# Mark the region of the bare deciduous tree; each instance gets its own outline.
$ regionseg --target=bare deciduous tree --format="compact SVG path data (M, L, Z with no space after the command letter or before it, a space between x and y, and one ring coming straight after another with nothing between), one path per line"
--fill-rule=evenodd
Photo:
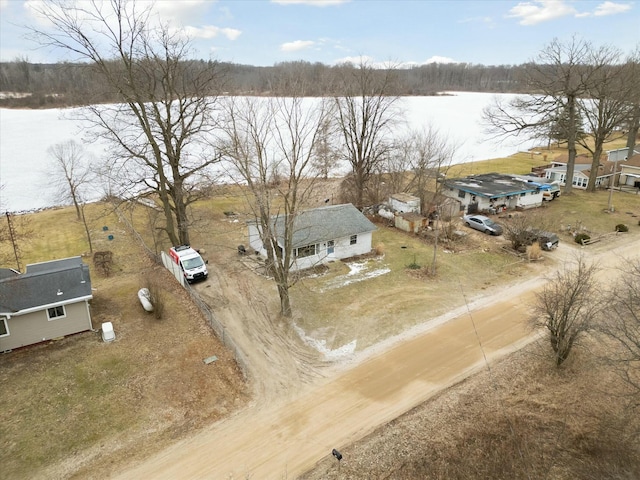
M587 187L587 191L595 191L597 178L601 173L599 167L605 144L621 137L621 133L615 134L629 117L632 105L630 101L634 83L638 81L633 78L634 71L621 62L622 52L612 47L607 46L597 49L591 49L584 85L586 98L579 102L581 116L585 121L589 135L577 139L579 144L592 154L592 163Z
M17 270L21 270L21 259L22 253L21 244L29 242L36 234L30 224L30 217L27 215L14 215L9 212L4 212L0 218L0 243L4 243L11 244L11 252L4 249L0 250L0 264L9 265L15 259L15 265Z
M36 10L53 28L31 29L33 36L41 45L61 49L88 63L93 72L101 78L108 89L108 97L117 96L121 104L95 104L83 110L84 116L93 125L95 134L111 143L110 190L114 192L119 185L121 195L132 196L150 190L158 195L164 212L166 232L172 244L189 243L188 206L202 195L197 183L207 177L208 167L219 159L201 139L212 130L219 76L214 63L190 62L190 41L178 33L174 33L165 25L154 26L150 6L142 10L135 1L115 0L104 2L93 0L71 4L62 0L52 0L38 5Z
M629 117L627 120L628 133L626 146L628 150L627 157L630 158L634 155L634 148L636 144L640 125L640 45L637 45L634 52L630 56L625 67L630 71L630 79L634 82L631 86L631 92L628 99L631 106Z
M337 164L339 159L339 152L336 146L336 133L335 125L331 120L331 118L327 118L319 130L318 139L314 154L313 166L319 176L324 179L328 179L330 174Z
M546 231L548 228L546 217L543 215L537 215L532 212L528 214L515 215L508 219L502 222L504 229L504 235L511 243L512 248L519 252L522 248L532 244L537 238L537 232Z
M590 44L575 37L566 45L555 39L541 51L535 61L524 66L521 82L524 89L533 94L518 97L506 104L497 100L494 105L484 110L483 117L489 132L499 138L514 135L525 135L531 138L547 138L552 124L557 122L558 115L562 113L566 118L564 124L568 130L562 135L566 137L569 156L564 191L570 194L575 167L576 143L578 132L576 126L580 100L585 93L585 77L592 48Z
M410 136L410 147L407 153L409 162L408 181L405 191L412 193L420 198L422 212L428 214L427 210L435 201L442 184L437 181L441 176L446 175L453 159L456 150L439 131L431 125L422 130L413 132Z
M358 66L345 66L339 70L341 74L339 92L347 92L334 98L337 123L342 140L343 156L350 166L353 185L353 202L359 209L365 205L366 193L370 177L388 153L390 142L387 136L400 115L396 105L399 97L393 94L394 68L377 70L362 60Z
M542 291L537 294L532 320L534 325L546 328L549 333L549 338L554 355L556 365L560 366L568 357L573 347L581 336L595 327L594 323L602 311L603 299L599 296L600 291L595 278L598 269L596 265L590 264L582 257L578 257L575 265L565 264L562 270L558 271L553 278L549 279Z
M75 208L78 221L82 219L81 206L85 200L85 192L83 191L92 179L92 172L89 166L87 156L82 146L74 140L69 140L64 142L52 145L47 151L52 160L52 168L48 178L56 190L55 194L58 200L64 202L71 201Z
M223 128L224 136L221 150L230 167L230 175L246 185L251 195L250 203L266 254L268 271L274 278L279 294L281 315L288 317L292 314L289 290L296 280L291 274L295 259L293 244L296 217L303 207L306 199L312 190L314 180L312 164L315 150L328 114L326 103L321 100L314 106L309 105L310 99L305 100L299 97L273 97L268 99L258 98L230 99L226 113L226 123Z
M636 259L629 261L621 270L621 274L609 293L606 318L602 323L602 330L619 344L620 349L608 352L617 371L623 379L634 391L636 405L640 405L640 260Z

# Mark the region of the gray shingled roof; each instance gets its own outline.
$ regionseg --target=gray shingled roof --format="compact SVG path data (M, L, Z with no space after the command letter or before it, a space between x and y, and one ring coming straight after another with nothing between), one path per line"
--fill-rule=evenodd
M331 205L301 212L294 219L293 248L296 248L364 233L376 230L376 226L352 204L344 204L340 205ZM276 217L275 222L279 243L283 244L284 228L284 217Z
M73 300L92 296L91 284L88 265L83 263L81 257L73 257L65 259L28 265L24 274L15 275L0 279L0 313L16 313L46 305L68 303Z
M476 195L489 198L496 198L515 195L527 192L535 192L537 188L523 181L516 179L509 175L494 173L490 173L460 178L447 179L443 181L445 186L453 188Z

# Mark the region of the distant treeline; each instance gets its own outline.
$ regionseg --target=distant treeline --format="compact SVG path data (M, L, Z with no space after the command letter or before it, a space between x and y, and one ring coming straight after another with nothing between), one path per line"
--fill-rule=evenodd
M119 98L117 92L109 91L91 65L70 63L36 64L26 61L0 62L0 106L20 108L43 108L117 102ZM333 66L303 61L280 63L270 67L261 67L209 61L190 61L190 70L196 74L204 69L215 69L220 75L219 90L210 94L249 95L259 95L286 94L286 79L296 78L296 89L303 82L305 96L340 95L341 85L336 79L346 69L356 69L355 65L345 64ZM425 96L448 90L453 91L496 92L510 93L523 91L517 79L523 66L489 66L459 63L455 64L429 64L410 68L394 69L396 80L388 93L392 95L408 96L413 95Z

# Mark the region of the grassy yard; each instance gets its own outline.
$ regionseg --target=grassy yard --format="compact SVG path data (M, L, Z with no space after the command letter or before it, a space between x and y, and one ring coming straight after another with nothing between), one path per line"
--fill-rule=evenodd
M86 332L0 355L0 409L3 413L0 429L0 477L13 479L54 478L101 478L107 475L116 460L141 457L241 407L249 399L243 377L233 357L212 333L204 318L164 269L152 265L125 228L103 204L86 206L95 250L111 250L114 255L114 267L109 277L104 277L94 270L89 254L83 260L90 265L93 294L91 312L94 329L99 329L102 322L112 321L117 339L111 344L102 343L99 332ZM28 226L35 234L21 244L22 264L86 254L89 250L82 224L76 220L73 208L49 210L28 216ZM162 320L157 320L141 308L136 293L150 277L164 285L165 312ZM214 365L204 365L203 359L212 355L219 357ZM3 243L3 258L12 259L13 252ZM144 209L135 209L132 218L144 219Z
M111 460L139 442L138 456L240 407L248 397L234 362L187 299L165 279L168 297L166 319L157 321L144 314L134 293L143 285L143 276L164 279L164 272L150 265L125 227L104 204L86 206L94 250L113 250L115 260L113 276L103 279L92 269L94 327L103 321L113 321L118 341L109 345L102 344L97 333L89 332L0 356L0 409L5 420L0 423L0 464L5 478L32 478L45 469L71 462L82 477L85 463L109 467ZM461 305L479 295L519 280L553 261L553 253L542 264L532 264L504 250L505 240L473 233L461 225L459 229L470 234L454 244L437 248L437 275L429 275L434 249L429 241L380 224L372 242L382 255L362 259L361 271L353 273L345 262L334 262L323 275L306 277L291 289L295 324L316 341L324 341L327 349L337 349L355 340L357 351ZM640 195L613 192L614 213L607 211L609 192L588 193L576 191L527 214L538 215L569 244L572 240L566 226L583 228L594 236L613 232L617 223L629 224L629 235L640 235ZM223 187L208 200L195 205L192 244L215 253L220 264L209 268L238 268L236 245L247 243L245 220L251 219L245 196L238 188ZM16 220L34 233L21 243L21 265L82 254L91 265L84 229L71 208L51 209ZM494 171L525 173L542 162L539 155L519 154L511 158L460 166L460 175ZM138 205L125 213L156 252L168 248L166 241L158 242L151 234L158 222L158 213ZM6 243L0 246L1 266L15 268L12 249ZM202 359L214 354L221 359L213 366L204 366ZM121 445L111 451L101 451L101 444ZM364 281L352 281L367 274L371 276Z

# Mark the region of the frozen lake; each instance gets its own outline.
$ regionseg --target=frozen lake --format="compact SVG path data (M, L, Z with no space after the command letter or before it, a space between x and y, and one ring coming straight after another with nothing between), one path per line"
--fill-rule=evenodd
M57 203L47 175L51 164L47 151L50 146L72 139L80 142L83 135L82 126L77 122L66 118L74 109L25 110L0 109L0 186L0 213L32 210L52 206ZM461 163L506 156L531 147L534 142L524 142L520 139L495 143L487 138L480 123L483 109L493 101L494 94L476 93L458 93L449 96L429 97L403 97L399 106L404 109L408 127L417 128L430 125L439 131L457 151L452 163ZM105 157L105 144L95 143L83 146L87 152L98 159ZM500 94L506 100L514 95Z

